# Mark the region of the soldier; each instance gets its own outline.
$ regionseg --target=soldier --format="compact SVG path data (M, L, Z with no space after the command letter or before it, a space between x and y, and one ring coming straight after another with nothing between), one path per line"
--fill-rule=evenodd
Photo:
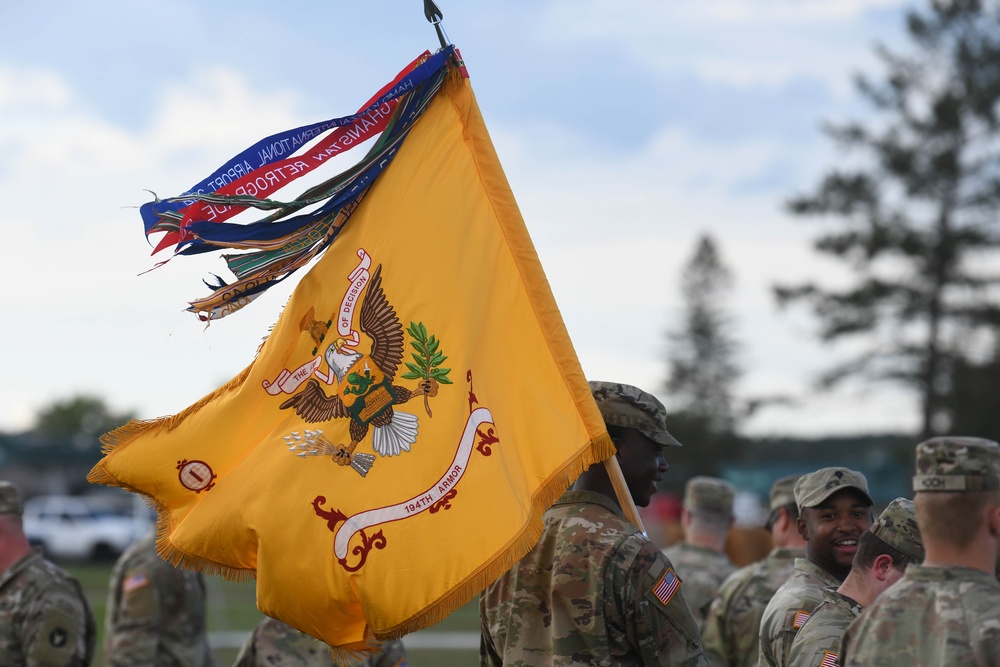
M156 553L154 535L150 534L132 545L123 553L114 566L110 582L105 623L105 659L108 667L126 667L136 665L154 665L158 667L202 667L215 665L207 640L205 624L205 591L202 574L174 567Z
M775 481L770 490L769 499L770 514L765 527L770 532L773 548L763 560L749 565L737 571L724 581L717 596L712 603L702 631L702 639L707 657L717 667L755 667L758 663L760 622L767 604L781 585L787 580L794 570L794 560L805 556L805 543L798 531L797 524L799 513L794 498L794 486L800 475L790 475Z
M681 582L668 559L638 529L624 520L605 466L598 464L585 471L568 491L545 513L543 532L536 546L517 564L484 590L480 600L482 665L516 665L523 667L575 664L707 665ZM668 467L663 457L663 447L680 445L667 431L664 407L655 397L635 387L618 383L590 382L592 391L617 450L616 457L635 505L646 507Z
M795 559L793 574L778 590L765 609L759 630L760 642L759 664L773 667L785 667L790 646L795 634L822 599L822 588L839 586L849 572L862 533L869 530L872 519L872 500L868 493L867 481L861 473L841 467L830 467L805 475L796 483L794 492L800 515L797 524L799 532L806 541L806 558Z
M686 485L681 519L685 537L683 541L665 549L664 553L674 565L685 586L685 594L700 629L703 625L710 604L717 594L722 583L735 569L724 550L729 531L733 523L733 508L735 489L726 481L710 477L699 476L690 479Z
M348 662L334 662L330 647L278 620L266 617L255 628L243 645L233 667L328 667L332 664L347 667L409 667L408 659L401 640L387 641L378 654L358 661Z
M910 567L901 581L872 604L844 634L843 665L881 667L904 664L912 667L1000 665L1000 584L995 577L1000 554L1000 445L993 441L966 437L937 437L917 445L914 483L916 511L926 553L923 564Z
M32 549L23 531L21 498L17 488L9 482L0 481L0 665L36 667L85 667L91 664L96 638L96 626L90 606L79 583L60 568L45 560L40 553Z
M814 610L795 636L790 649L787 664L791 667L838 667L843 636L851 622L882 593L901 579L908 567L923 560L924 552L917 523L914 502L903 498L898 498L890 503L868 531L861 536L850 574L838 589L824 589L822 603Z

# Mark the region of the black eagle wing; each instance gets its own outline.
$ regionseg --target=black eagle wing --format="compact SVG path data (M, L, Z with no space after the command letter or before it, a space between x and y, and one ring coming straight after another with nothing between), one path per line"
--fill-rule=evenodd
M373 347L369 356L386 377L392 381L403 356L404 344L403 328L393 308L389 303L382 288L381 263L375 270L366 289L366 295L360 310L360 329L373 340Z
M316 378L310 378L303 389L293 396L286 400L280 405L280 409L294 409L297 415L309 423L325 422L335 418L345 418L350 416L339 395L327 396Z

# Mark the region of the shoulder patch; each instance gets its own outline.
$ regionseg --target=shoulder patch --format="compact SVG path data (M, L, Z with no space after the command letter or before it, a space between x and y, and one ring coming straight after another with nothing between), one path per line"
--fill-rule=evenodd
M825 651L823 657L819 667L840 667L838 654L831 652Z
M132 574L124 579L122 583L122 591L127 594L132 592L149 584L149 579L146 574L142 572Z
M808 619L810 617L810 613L800 609L795 614L793 622L792 627L796 629L800 629Z
M48 640L51 646L55 648L60 648L64 646L68 639L68 633L63 627L55 627L49 634Z
M682 582L679 577L675 574L672 568L667 568L663 574L651 590L653 594L662 604L667 605L675 594L679 589Z

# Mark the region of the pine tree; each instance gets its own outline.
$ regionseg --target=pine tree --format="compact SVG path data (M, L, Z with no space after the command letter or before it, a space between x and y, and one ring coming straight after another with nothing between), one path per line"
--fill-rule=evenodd
M694 254L683 269L681 287L684 304L684 315L679 327L668 332L669 350L668 356L669 374L666 384L670 405L709 434L730 434L735 429L733 387L741 372L735 363L736 343L731 333L732 327L731 319L724 309L725 298L732 286L732 274L723 262L712 238L705 234L699 240Z
M1000 209L1000 130L997 111L1000 98L1000 12L995 3L976 0L932 0L926 9L911 11L907 17L908 48L900 54L877 48L884 71L880 81L858 77L858 90L876 113L867 120L827 128L845 153L844 165L829 172L813 193L791 199L788 207L795 215L832 217L839 225L816 239L813 248L846 264L854 277L848 287L832 288L810 283L775 288L779 303L802 302L809 305L818 319L821 340L828 342L851 339L861 341L858 354L832 369L821 379L828 386L848 377L901 383L920 395L923 433L928 435L949 429L953 366L978 352L991 352L992 338L1000 316L995 290L1000 277L986 265L1000 243L997 220Z

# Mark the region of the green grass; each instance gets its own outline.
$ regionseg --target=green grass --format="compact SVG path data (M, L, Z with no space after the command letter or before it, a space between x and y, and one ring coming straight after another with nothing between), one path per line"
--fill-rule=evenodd
M216 576L206 577L207 613L207 627L209 632L249 632L264 617L255 607L255 582L231 582ZM103 626L106 609L108 585L113 565L96 563L61 563L82 585L93 608L98 626L98 642L94 665L103 665ZM478 650L410 649L407 654L412 667L456 667L478 664ZM446 619L428 630L432 632L479 632L478 602L474 600L457 610ZM238 647L213 649L220 667L231 666L238 652Z

